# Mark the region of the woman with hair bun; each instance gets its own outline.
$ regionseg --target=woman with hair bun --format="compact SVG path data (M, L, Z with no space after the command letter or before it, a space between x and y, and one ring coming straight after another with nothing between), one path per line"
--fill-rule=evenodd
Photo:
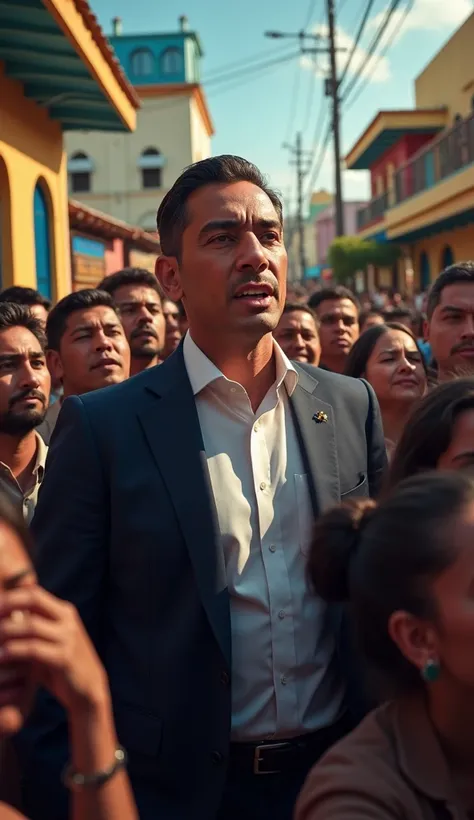
M467 820L474 815L474 483L467 473L457 472L423 474L403 482L379 506L365 499L329 511L317 521L309 559L309 573L316 593L329 601L349 601L361 648L369 662L385 682L385 702L324 756L311 772L296 805L295 820Z

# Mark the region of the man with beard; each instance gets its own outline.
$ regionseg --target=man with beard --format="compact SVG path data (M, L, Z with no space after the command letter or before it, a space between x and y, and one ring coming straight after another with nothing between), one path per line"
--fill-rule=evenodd
M165 339L165 320L159 286L156 277L146 269L136 268L126 268L108 276L100 283L99 288L109 293L118 309L131 351L131 366L130 375L134 375L161 362Z
M0 304L0 491L4 492L16 506L22 510L27 524L31 521L36 504L39 487L43 478L47 448L35 429L43 420L48 406L51 381L45 358L45 337L41 320L35 317L26 306L5 302Z
M49 315L47 325L47 355L49 368L54 377L60 380L63 386L63 399L50 407L38 431L47 445L50 441L61 407L62 401L69 396L84 394L106 386L119 383L128 378L130 370L130 350L119 316L109 293L95 289L85 289L68 295L58 302Z
M468 261L455 264L445 269L433 284L428 296L425 335L431 346L432 355L436 365L436 375L439 382L449 381L457 376L470 375L474 374L474 261Z
M321 346L319 338L319 322L313 310L304 304L295 302L287 302L278 325L273 335L289 359L317 366L321 355Z

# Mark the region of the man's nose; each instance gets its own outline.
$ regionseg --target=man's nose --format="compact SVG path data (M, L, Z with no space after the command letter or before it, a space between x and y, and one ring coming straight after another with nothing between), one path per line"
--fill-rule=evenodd
M40 383L39 372L35 369L28 363L23 367L20 382L22 387L31 387L36 388Z
M153 321L153 316L152 314L146 305L141 305L138 312L138 318L141 324L145 323L149 323Z
M474 317L472 314L468 314L466 317L463 325L462 336L464 338L468 337L469 338L474 337Z
M239 256L237 264L237 268L244 270L249 268L253 271L258 272L268 269L268 261L263 248L257 237L253 234L248 234L241 242L239 248Z
M110 337L105 334L104 332L100 332L97 337L96 342L96 348L98 351L105 350L111 350L113 345L112 346L112 341Z

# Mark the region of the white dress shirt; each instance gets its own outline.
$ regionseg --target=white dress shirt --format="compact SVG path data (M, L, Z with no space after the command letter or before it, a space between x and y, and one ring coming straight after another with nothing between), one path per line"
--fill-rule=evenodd
M232 740L242 741L292 737L329 725L340 715L344 689L334 667L335 642L326 622L326 605L309 591L305 571L305 559L313 518L308 483L288 399L297 386L298 374L275 341L276 379L255 414L245 389L239 384L226 378L195 344L188 331L184 341L184 360L195 398L217 512L230 596L232 643Z

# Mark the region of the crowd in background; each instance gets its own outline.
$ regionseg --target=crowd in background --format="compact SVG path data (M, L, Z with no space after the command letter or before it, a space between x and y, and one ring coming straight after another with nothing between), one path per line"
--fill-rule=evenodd
M388 290L357 295L342 285L292 285L274 313L277 319L260 331L255 317L284 291L285 264L278 199L253 166L237 158L220 158L181 188L179 179L158 214L163 251L156 275L134 267L109 275L96 288L74 292L53 305L33 289L14 287L0 293L0 737L4 737L0 770L5 818L20 817L8 804L39 820L118 820L234 820L245 812L250 820L289 820L295 808L296 820L442 820L474 817L474 700L474 485L469 473L474 461L474 263L467 261L441 271L429 290L412 298ZM62 780L73 799L52 801L60 724L58 701L68 723L70 759ZM257 209L251 240L240 225L211 221L242 190L246 208ZM259 371L238 346L251 321L269 342L268 364ZM222 259L240 243L244 261L229 296ZM194 221L185 239L177 215L191 194L197 228L194 256L189 253ZM164 729L153 707L137 708L139 700L162 707L181 733ZM50 695L35 707L32 725L22 728L38 685ZM203 564L217 527L224 557ZM259 236L261 197L248 204L255 188L268 199ZM194 262L186 268L174 246L179 239ZM202 258L216 231L219 250ZM208 299L197 276L209 270ZM230 620L222 602L225 587L230 597ZM17 754L6 738L20 733ZM39 553L30 551L30 523ZM179 296L187 290L189 318Z

